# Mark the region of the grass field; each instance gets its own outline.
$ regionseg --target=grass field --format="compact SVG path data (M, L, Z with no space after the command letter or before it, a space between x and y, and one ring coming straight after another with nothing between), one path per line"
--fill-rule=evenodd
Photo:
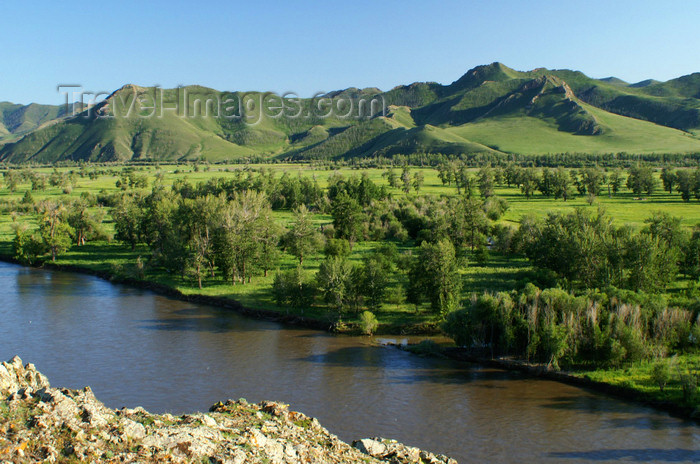
M524 214L541 216L551 211L569 211L577 207L594 209L601 206L620 224L629 224L635 228L643 228L645 219L655 211L661 210L682 218L684 226L691 227L700 222L700 204L694 201L689 203L683 202L678 194L659 192L641 200L625 189L613 197L601 196L590 206L582 195L566 202L536 195L528 201L517 188L498 186L495 193L508 201L509 209L500 221L516 226ZM494 253L486 264L479 266L471 259L463 272L465 294L475 292L508 290L521 287L528 280L532 269L526 260L501 257ZM116 242L94 242L81 247L73 246L71 250L59 257L58 264L76 265L105 272L130 273L138 257L147 258L148 250L144 247L134 251ZM256 276L250 284L233 286L218 279L208 279L201 293L232 298L248 306L287 312L289 308L278 308L273 301L270 290L274 272L266 277ZM168 186L177 179L186 179L194 184L214 177L234 175L230 172L243 167L218 165L195 169L191 166L162 165L157 168L153 166L143 168L152 184L157 169L165 174L164 183ZM347 167L336 170L314 168L309 165L264 165L280 175L284 172L292 175L313 176L325 187L329 176L337 172L346 175L365 173L377 184L389 186L380 169L358 170ZM32 192L36 201L49 197L79 197L82 193L117 192L116 184L118 178L117 173L92 179L80 176L70 195L65 195L60 188L51 188L43 192ZM400 295L395 295L393 301L386 303L379 317L383 324L414 324L433 320L433 315L424 308L415 308L402 303ZM423 172L426 181L419 195L456 195L456 188L442 185L437 175L437 171L431 168L411 168ZM193 282L152 268L146 278L175 287L185 293L201 292ZM0 219L0 249L4 254L11 253L12 217L4 211ZM21 184L13 194L6 188L0 188L0 202L19 201L30 188L30 184ZM367 241L356 244L350 258L356 262L380 243ZM320 254L305 260L304 267L311 276L316 270L324 255ZM295 259L284 253L278 267L283 269L295 267ZM276 218L284 225L293 217L289 211L274 211ZM320 317L326 312L326 308L308 308L305 312L307 316ZM317 225L331 223L331 216L319 214L314 217ZM109 234L113 232L113 225L108 214L105 220ZM34 222L34 217L13 218L20 222ZM405 194L397 189L390 189L392 195L400 196ZM45 168L38 170L49 174L53 169ZM403 282L395 281L393 285L397 289ZM264 166L252 165L247 168L259 168Z
M644 226L644 220L655 211L663 211L682 218L683 225L689 228L700 223L700 205L697 201L683 202L678 194L669 194L658 189L654 195L639 199L625 188L616 196L601 195L591 206L582 195L565 202L536 195L529 200L516 188L497 186L495 193L509 202L509 209L500 221L516 226L524 214L541 216L553 211L570 211L574 208L605 208L617 224L628 224L638 229ZM185 293L230 298L250 307L307 317L331 323L333 319L325 305L318 304L303 310L277 306L271 294L274 271L266 277L256 275L250 284L233 286L219 278L206 280L201 291L192 279L170 274L160 268L147 268L143 278L148 281L166 285ZM117 242L92 242L80 247L74 246L58 258L57 264L75 266L119 277L139 278L134 265L139 257L145 261L149 254L147 247L141 244L134 250ZM479 265L467 254L468 265L461 271L465 298L473 292L506 291L520 288L532 279L533 269L525 258L504 257L493 252L485 264ZM403 273L394 273L386 301L376 315L380 322L380 333L434 332L440 320L425 306L417 307L405 303L402 290L406 277ZM603 369L572 373L593 380L632 389L654 401L682 404L681 384L673 379L662 393L651 377L652 362L643 362L617 370ZM192 166L163 165L144 167L152 184L157 170L165 174L164 183L169 186L177 179L186 179L194 183L220 176L232 176L231 171L244 168L239 165L201 167L195 171ZM315 168L309 165L288 164L284 165L263 165L280 175L284 172L294 175L314 176L323 187L331 174L338 172L346 176L366 172L375 183L389 186L380 169L357 170L350 168L334 170ZM94 178L80 177L69 195L55 187L42 192L33 192L34 199L76 197L85 192L117 192L116 182L119 178L117 173ZM0 255L12 255L12 221L35 223L34 216L12 217L4 207L0 219ZM430 168L411 168L423 172L426 181L419 195L456 195L456 188L442 185L435 170ZM25 182L14 193L0 187L0 204L19 201L30 188ZM354 246L350 260L359 263L363 256L378 246L379 242L363 241ZM317 271L323 255L318 254L304 259L304 268L310 277ZM671 361L674 365L699 364L698 356L683 355ZM277 269L290 269L296 266L296 259L283 253ZM291 211L275 211L274 215L284 225L292 219ZM332 223L330 215L318 214L313 218L318 225ZM356 314L345 314L343 319L351 329L357 318ZM684 290L685 281L679 280L668 292L673 293ZM109 233L113 233L113 224L108 213L104 222ZM392 195L400 196L405 194L397 189L390 189ZM400 244L400 249L410 249L413 243ZM259 168L264 166L251 165L247 168ZM49 174L52 169L39 169Z

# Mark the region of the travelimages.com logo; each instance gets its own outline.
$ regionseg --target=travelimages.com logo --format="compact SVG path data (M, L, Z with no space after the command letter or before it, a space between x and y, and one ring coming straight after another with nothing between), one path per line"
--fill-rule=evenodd
M331 118L342 120L352 119L357 120L387 115L386 104L383 95L364 95L360 92L351 90L331 93L318 92L310 98L302 98L292 92L281 94L273 92L217 92L207 88L179 86L173 89L164 89L159 86L145 88L132 85L125 86L115 92L92 92L84 90L81 85L62 84L57 86L58 92L64 95L67 114L90 119L109 118L159 118L175 116L182 118L219 118L234 121L241 121L248 125L256 125L265 119L296 119L321 120Z

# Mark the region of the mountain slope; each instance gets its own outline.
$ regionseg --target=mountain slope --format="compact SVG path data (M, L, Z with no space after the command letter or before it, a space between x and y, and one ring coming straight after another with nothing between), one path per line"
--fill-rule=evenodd
M25 105L15 104L8 102L0 102L0 142L15 139L38 128L44 124L63 117L66 115L67 109L64 105L58 106L33 104Z
M499 63L475 67L448 85L429 82L398 86L384 93L375 88L338 90L316 98L295 100L258 92L224 92L197 86L170 89L123 86L94 108L64 120L58 109L1 104L0 137L24 137L0 147L0 161L50 163L61 160L117 161L136 159L162 160L205 159L215 161L244 157L271 157L301 159L329 159L419 153L463 155L499 152L537 154L569 152L700 153L700 76L700 72L664 82L650 80L631 85L617 78L593 79L578 71L538 69L519 72Z

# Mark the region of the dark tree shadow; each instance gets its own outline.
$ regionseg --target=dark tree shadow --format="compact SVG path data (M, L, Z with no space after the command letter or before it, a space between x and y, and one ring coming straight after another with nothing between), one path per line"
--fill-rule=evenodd
M592 461L614 461L621 460L635 462L700 462L700 450L690 450L677 448L673 449L649 448L645 449L610 449L575 452L551 452L547 455L552 458L569 459L580 459Z

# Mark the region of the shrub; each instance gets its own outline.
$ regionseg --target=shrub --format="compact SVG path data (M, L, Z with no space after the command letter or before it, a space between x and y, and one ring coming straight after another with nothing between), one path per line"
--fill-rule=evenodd
M327 257L347 257L350 253L350 248L348 240L342 239L329 239L325 247L324 252Z
M422 355L434 355L440 353L440 349L436 342L430 339L426 339L414 345L410 345L407 350L415 354Z
M489 260L490 256L488 249L485 246L481 245L476 250L474 254L474 260L478 265L483 266L487 264Z
M659 361L652 366L651 377L652 381L659 386L661 392L663 392L665 386L668 382L671 374L669 364L662 361Z
M688 369L684 372L679 370L679 378L683 395L683 400L688 404L692 404L697 394L697 388L698 384L696 375Z
M314 293L315 289L312 282L299 266L298 268L276 273L274 279L272 287L272 292L276 303L280 306L290 306L296 308L303 308L308 307L313 303Z
M359 321L360 326L362 333L367 335L371 335L375 332L378 327L378 321L376 317L371 311L365 311L360 314Z
M469 309L461 309L449 313L442 325L442 330L448 337L452 338L457 346L464 347L472 345L474 329L472 323Z

